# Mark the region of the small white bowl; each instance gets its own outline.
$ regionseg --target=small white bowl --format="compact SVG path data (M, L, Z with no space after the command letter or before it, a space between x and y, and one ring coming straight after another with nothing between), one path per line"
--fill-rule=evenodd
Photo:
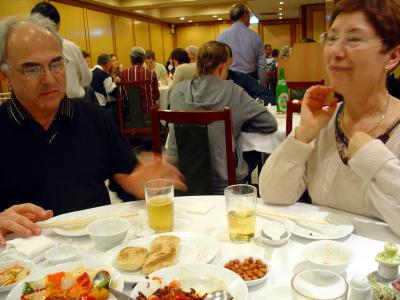
M285 244L290 239L291 235L290 231L286 228L286 226L278 222L268 222L263 225L259 237L263 243L264 243L270 246L279 246Z
M324 240L313 242L307 245L303 253L304 258L309 262L316 268L328 270L339 274L343 273L354 259L354 252L350 248L339 242L336 241Z
M224 267L226 263L227 263L232 260L239 259L240 262L242 262L247 258L251 257L255 260L259 259L260 260L265 264L266 264L267 268L266 274L262 277L258 279L252 280L244 281L248 287L258 285L266 281L271 271L271 263L267 260L263 258L257 256L251 255L241 255L239 256L231 257L222 261L222 266Z
M31 274L35 267L35 265L32 261L24 259L10 259L10 260L3 262L0 263L0 271L1 271L11 266L16 263L20 264L28 270L29 270L29 274ZM15 283L9 285L1 286L0 287L0 293L9 291L17 284L25 279L26 277Z
M95 221L87 225L86 230L90 237L97 247L103 249L103 250L111 248L120 244L125 238L131 225L129 221L121 218L108 218Z
M45 256L46 260L53 264L58 264L67 262L75 260L79 250L77 246L71 245L62 245L54 247L46 251Z

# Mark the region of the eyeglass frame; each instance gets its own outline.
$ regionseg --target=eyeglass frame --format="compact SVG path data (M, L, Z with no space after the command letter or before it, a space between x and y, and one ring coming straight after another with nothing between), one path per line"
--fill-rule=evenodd
M382 44L376 45L367 45L367 43L371 40L378 40L382 42L386 40L378 37L362 37L363 39L359 41L355 42L352 42L356 44L351 45L351 41L347 40L347 38L351 37L352 34L357 34L355 33L351 33L351 32L344 35L342 35L346 38L343 42L343 44L346 49L357 50L363 50L371 48L376 47L382 46ZM341 36L340 34L336 34L336 38L337 37L335 41L329 41L328 39L329 31L328 31L321 34L320 37L319 41L322 46L331 48L332 47L340 40Z
M28 79L33 80L37 80L41 79L45 76L46 72L45 68L42 64L34 63L30 63L30 62L22 64L20 68L9 65L6 61L2 64L2 68L7 67L13 68L20 73ZM70 61L64 56L60 56L53 59L47 67L49 72L53 75L57 75L61 73L66 69L66 65ZM30 67L32 74L27 73ZM33 72L34 68L36 68L36 72ZM53 65L53 64L61 63L58 65Z

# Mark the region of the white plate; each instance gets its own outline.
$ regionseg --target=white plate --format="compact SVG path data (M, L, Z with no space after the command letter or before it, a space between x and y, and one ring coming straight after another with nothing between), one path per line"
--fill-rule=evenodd
M78 268L82 267L93 270L106 270L110 273L112 281L116 284L115 289L119 291L123 290L124 283L121 277L121 275L116 269L109 266L105 266L104 264L99 264L92 262L77 261L79 262L71 262L57 265L39 270L31 274L23 280L16 286L12 290L8 295L6 300L11 300L20 299L25 282L39 280L50 274L63 271L73 271ZM111 294L108 299L116 299Z
M259 293L257 297L256 296L256 300L292 300L292 296L291 287L286 285L277 285L268 288Z
M235 300L248 300L248 290L246 285L242 279L235 273L220 266L205 264L188 264L186 265L182 265L174 266L162 269L155 272L150 275L150 279L139 282L135 287L131 295L133 298L137 297L139 291L148 296L150 295L159 288L169 284L170 281L174 280L178 280L181 284L182 289L186 291L193 287L198 292L202 294L218 290L226 290L232 295ZM161 283L157 280L150 280L155 276L162 278Z
M242 262L247 258L251 257L255 260L260 259L263 263L267 265L267 270L266 274L262 277L258 279L248 281L244 281L248 287L258 285L265 282L269 276L269 275L271 271L271 266L270 261L267 260L261 257L252 255L241 255L239 256L234 256L223 260L221 264L222 267L231 260L238 259Z
M211 237L201 233L183 232L170 232L172 233L159 234L153 235L132 240L124 243L106 252L102 257L102 261L107 264L113 265L116 257L121 249L131 246L137 246L149 249L152 240L161 235L174 235L180 237L180 246L178 250L177 263L175 264L200 263L208 263L212 261L219 251L219 245L218 241ZM141 270L133 271L127 271L118 269L120 272L124 281L130 283L138 282L144 279L144 275Z
M0 270L2 270L16 263L18 263L23 266L30 271L30 275L31 274L35 267L35 265L32 261L23 259L9 259L11 260L0 263ZM9 291L10 290L20 282L16 282L16 283L5 286L0 286L0 293ZM26 277L21 280L23 281L28 277Z
M315 240L331 240L343 238L349 235L354 231L354 227L350 220L346 217L342 215L337 214L328 212L315 212L313 213L301 215L310 218L327 220L330 224L326 225L309 222L299 221L285 220L285 224L292 234L305 238Z

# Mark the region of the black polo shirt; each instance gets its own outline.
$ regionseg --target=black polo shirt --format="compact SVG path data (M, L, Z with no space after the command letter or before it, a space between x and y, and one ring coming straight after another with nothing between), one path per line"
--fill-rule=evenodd
M45 131L24 109L14 96L11 100L0 106L0 211L12 205L22 203L31 202L47 209L51 209L57 214L109 204L110 200L104 181L117 173L130 173L136 164L136 160L126 142L109 114L98 106L91 103L66 98L62 100L57 114L49 129Z

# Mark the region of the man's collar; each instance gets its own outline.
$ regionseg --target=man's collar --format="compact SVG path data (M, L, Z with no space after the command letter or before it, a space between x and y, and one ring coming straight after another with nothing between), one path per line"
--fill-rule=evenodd
M16 97L14 93L11 94L10 104L8 110L10 116L18 125L22 125L27 119L33 119L32 115L23 107ZM59 118L65 120L72 121L73 113L72 104L70 99L65 96L60 103L56 118L57 119Z

